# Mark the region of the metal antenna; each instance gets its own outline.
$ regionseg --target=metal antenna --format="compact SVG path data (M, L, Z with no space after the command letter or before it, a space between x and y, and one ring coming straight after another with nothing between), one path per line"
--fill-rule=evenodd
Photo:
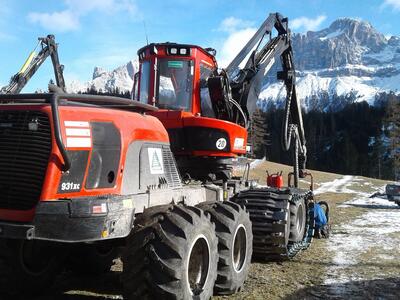
M149 45L148 38L147 30L145 21L143 21L144 28L145 32L146 40L147 45Z

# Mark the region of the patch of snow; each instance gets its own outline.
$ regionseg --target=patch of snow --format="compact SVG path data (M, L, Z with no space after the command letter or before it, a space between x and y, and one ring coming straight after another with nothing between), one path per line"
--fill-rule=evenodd
M265 162L265 158L261 158L263 159L257 159L253 160L250 164L250 168L253 169L257 168L261 163Z
M341 205L339 207L360 206L366 206L364 207L370 206L370 207L391 208L395 209L398 206L395 203L388 201L386 197L375 197L369 198L368 193L363 193L359 192L357 196L358 197L356 197L349 201L345 202ZM375 188L378 190L384 190L384 186L380 188Z
M322 41L329 39L331 39L341 35L342 33L343 35L343 30L337 30L335 31L330 33L325 36L318 38Z
M376 94L386 91L390 91L399 92L400 87L398 83L400 82L400 75L390 77L378 78L353 76L323 77L308 72L305 76L297 76L296 81L296 86L297 96L302 102L303 107L308 111L309 108L305 100L310 99L314 97L318 98L325 93L331 98L334 96L345 96L354 95L356 98L356 102L360 102L365 101L372 105L374 103ZM258 105L261 109L266 109L269 101L274 103L278 100L286 99L286 89L282 83L272 83L271 85L265 86L259 96Z
M371 84L372 84L377 87L382 91L392 91L396 93L399 93L400 89L400 84L399 86L400 80L400 74L397 75L388 77L379 77L372 80Z
M400 209L394 204L385 199L376 197L372 198L367 197L362 193L358 193L352 200L345 202L342 208L353 206L361 206L367 208L372 208L368 212L357 218L338 228L334 228L334 232L328 242L327 248L334 253L333 265L328 268L326 278L324 284L329 285L333 285L331 292L335 295L340 296L346 293L338 284L346 283L357 280L364 280L363 275L358 273L356 269L360 264L367 263L363 257L367 253L371 253L371 250L378 247L382 252L386 251L390 253L400 253L400 237L392 234L395 233L400 233L400 228L398 224L400 217ZM373 261L381 259L392 260L396 258L384 253L380 253L372 257L367 258ZM343 178L337 182L336 186L340 189L350 181L350 176L347 179ZM376 186L375 189L378 190L382 188ZM325 190L329 190L326 185ZM330 189L333 189L332 184Z
M349 192L352 193L353 191L348 190L347 186L354 181L355 176L351 176L347 175L340 179L337 179L333 180L335 181L322 183L315 191L314 189L314 194L316 195L329 192L338 193L345 193Z
M387 45L382 51L381 51L377 53L368 53L364 55L366 59L367 58L370 58L376 60L380 63L390 63L395 57L397 47Z
M254 169L258 167L258 166L264 162L265 162L265 158L261 158L263 159L257 159L251 160L250 165L250 169ZM236 171L240 172L245 170L246 166L246 164L240 163L239 164L234 166L235 171Z

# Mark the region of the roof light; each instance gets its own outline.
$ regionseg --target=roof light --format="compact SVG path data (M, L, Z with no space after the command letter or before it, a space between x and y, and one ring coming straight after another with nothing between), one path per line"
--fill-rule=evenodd
M177 48L170 48L170 54L176 55L177 53Z
M187 53L187 49L185 48L181 48L180 51L181 56L182 55L186 55Z

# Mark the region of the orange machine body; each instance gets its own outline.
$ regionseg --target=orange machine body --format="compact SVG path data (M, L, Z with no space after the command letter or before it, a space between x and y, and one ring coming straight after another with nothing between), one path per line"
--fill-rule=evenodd
M115 110L96 107L59 106L60 129L66 149L71 156L76 152L86 152L87 161L82 162L84 171L82 180L75 186L67 181L61 187L61 179L64 173L62 169L63 160L54 138L51 139L51 149L40 195L39 201L52 201L80 197L94 197L102 195L120 195L127 150L130 144L136 141L163 143L169 143L168 135L162 124L154 117L129 111ZM100 124L111 124L120 135L117 139L120 140L119 159L114 178L109 178L110 182L109 186L105 188L87 188L87 181L88 171L93 155L93 125L96 121ZM1 113L5 114L9 111L33 111L43 113L48 117L51 130L51 136L54 137L54 128L50 105L6 105L1 108ZM17 210L0 208L0 220L24 222L32 221L35 214L35 206L27 210ZM27 162L26 169L29 173L30 162ZM30 157L31 162L35 161L36 157Z

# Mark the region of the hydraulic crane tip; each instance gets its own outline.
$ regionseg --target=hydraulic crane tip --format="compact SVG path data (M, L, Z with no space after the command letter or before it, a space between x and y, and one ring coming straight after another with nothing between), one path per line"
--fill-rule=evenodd
M64 78L63 73L64 66L60 64L59 60L57 43L55 41L55 36L50 34L45 37L38 37L38 43L34 49L29 55L27 59L21 68L16 74L12 76L8 85L4 87L0 90L0 94L9 94L20 93L21 91L36 72L47 58L50 56L52 61L56 82L58 87L65 91L65 82ZM36 50L40 43L42 49L36 54Z

